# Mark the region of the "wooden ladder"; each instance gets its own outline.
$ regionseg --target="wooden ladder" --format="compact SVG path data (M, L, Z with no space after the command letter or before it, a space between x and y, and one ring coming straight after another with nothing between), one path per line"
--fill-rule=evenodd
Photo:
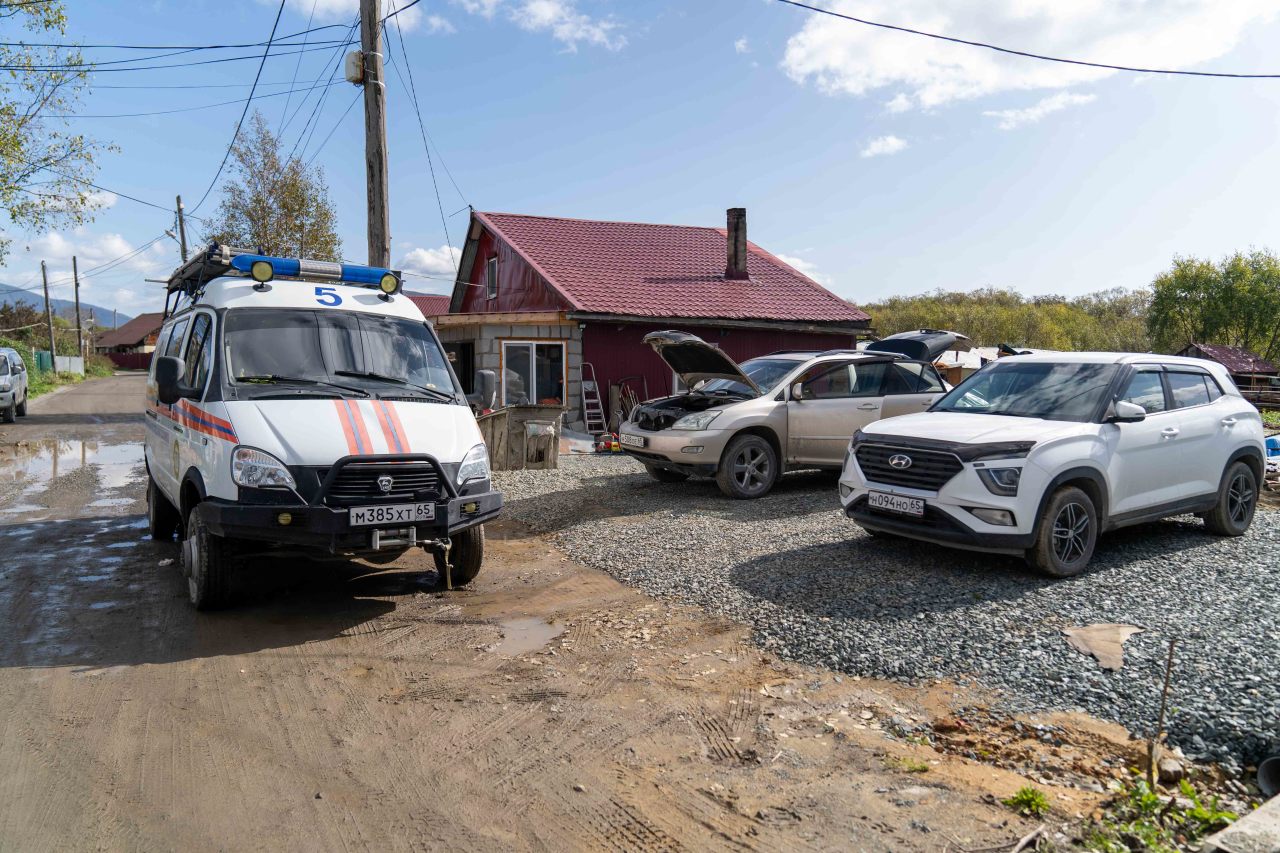
M596 435L606 431L607 425L595 371L592 363L582 362L582 379L581 384L584 419L588 434Z

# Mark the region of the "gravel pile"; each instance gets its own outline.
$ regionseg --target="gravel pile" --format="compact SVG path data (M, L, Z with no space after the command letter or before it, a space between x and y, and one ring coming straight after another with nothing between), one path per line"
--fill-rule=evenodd
M571 556L656 596L677 598L752 625L757 642L785 657L857 674L911 681L974 676L980 684L1005 688L1018 709L1078 708L1146 734L1155 725L1169 639L1178 638L1171 700L1170 739L1193 757L1239 766L1280 747L1280 513L1260 511L1249 534L1236 540L1213 537L1194 519L1158 522L1104 536L1088 573L1057 582L1035 575L1016 559L963 552L908 541L872 539L841 515L834 474L787 474L772 495L757 501L726 500L710 480L663 486L649 479L638 464L622 457L563 457L558 471L500 472L495 478L507 501L505 515L551 533ZM1126 642L1124 668L1111 674L1065 644L1061 628L1101 622L1129 623L1146 629Z

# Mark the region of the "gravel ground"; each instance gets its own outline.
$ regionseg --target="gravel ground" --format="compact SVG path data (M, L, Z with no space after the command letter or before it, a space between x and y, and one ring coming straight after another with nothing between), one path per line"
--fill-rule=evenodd
M863 675L914 681L950 677L1005 689L1019 709L1078 708L1144 733L1154 727L1169 639L1178 638L1171 700L1170 738L1193 758L1217 760L1238 768L1280 746L1280 513L1260 511L1249 534L1236 540L1212 537L1196 519L1169 520L1105 535L1087 574L1057 581L1036 576L1019 561L897 540L872 539L841 514L833 474L798 473L785 476L773 494L759 501L729 501L707 480L665 486L649 479L638 464L624 457L562 457L558 471L500 472L495 478L507 501L505 515L551 533L571 556L654 595L677 598L752 624L757 642L783 656ZM1124 668L1111 674L1065 644L1061 628L1100 622L1130 623L1146 629L1126 642Z

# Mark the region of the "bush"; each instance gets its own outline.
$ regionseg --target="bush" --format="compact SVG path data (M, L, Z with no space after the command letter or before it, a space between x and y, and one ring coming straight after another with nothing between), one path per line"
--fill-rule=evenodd
M86 376L91 377L100 377L111 376L115 369L115 365L110 359L105 356L97 354L87 356L85 363Z
M1050 808L1049 800L1046 794L1032 786L1023 786L1009 798L1003 799L1002 803L1024 817L1041 817L1047 814Z

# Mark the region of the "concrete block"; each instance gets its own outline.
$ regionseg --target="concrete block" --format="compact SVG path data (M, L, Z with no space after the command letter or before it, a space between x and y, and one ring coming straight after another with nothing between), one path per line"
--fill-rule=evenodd
M1269 853L1280 849L1280 797L1273 797L1257 809L1245 815L1230 826L1209 837L1202 848L1202 853Z

